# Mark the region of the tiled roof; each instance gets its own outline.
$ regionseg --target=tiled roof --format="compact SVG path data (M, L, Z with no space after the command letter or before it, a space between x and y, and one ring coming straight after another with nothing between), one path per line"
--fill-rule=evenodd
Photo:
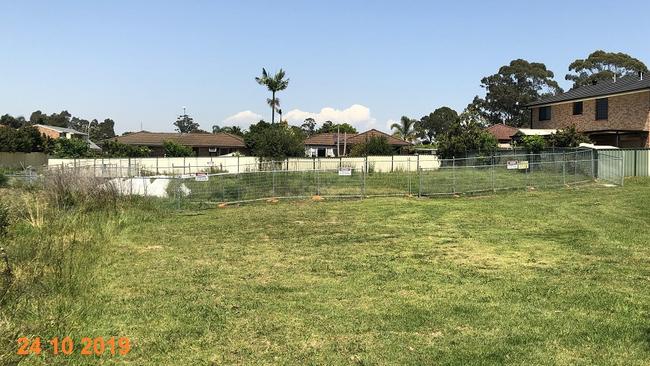
M378 136L387 138L389 145L407 146L412 144L406 141L390 135L375 129L372 129L365 132L358 134L354 136L350 137L349 142L353 144L365 141L367 139Z
M151 146L162 146L165 141L172 141L184 145L192 147L245 147L243 139L238 136L226 133L219 133L215 134L209 133L191 133L187 134L173 133L160 133L141 131L114 138L114 140L128 145Z
M353 145L364 141L368 138L376 136L381 136L387 138L389 145L406 146L410 145L408 142L372 128L371 130L357 134L347 134L347 145ZM337 143L337 133L322 133L307 138L304 142L305 145L316 146L335 146ZM339 144L345 144L345 134L341 133L339 137Z
M57 132L62 133L70 133L78 135L87 135L86 133L78 131L73 129L55 126L45 125L39 124L35 124L34 127L38 127L50 129Z
M629 75L619 78L615 81L613 80L601 81L594 85L588 85L569 90L568 92L542 99L528 105L528 107L564 102L583 99L587 99L599 97L643 90L647 89L650 90L650 75L644 75L642 78L638 75Z
M486 131L490 133L495 136L499 140L510 140L512 135L514 135L518 130L517 128L505 125L506 124L496 124L486 128Z

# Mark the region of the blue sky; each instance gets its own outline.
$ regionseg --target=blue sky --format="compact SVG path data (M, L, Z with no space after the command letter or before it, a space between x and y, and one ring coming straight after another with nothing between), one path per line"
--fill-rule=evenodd
M416 119L445 104L460 111L481 91L480 79L517 57L546 64L565 88L571 85L563 79L570 62L597 49L626 52L650 64L648 13L650 1L568 1L451 1L441 4L428 1L184 1L0 1L3 27L0 33L0 114L28 115L37 108L50 114L65 109L82 118L114 118L117 132L139 130L172 131L175 118L186 105L189 113L208 131L213 124L239 124L244 126L258 117L270 120L270 111L265 102L268 93L253 81L264 66L271 72L284 67L291 81L288 89L279 95L285 115L295 124L307 116L351 123L362 129L372 127L387 130L387 124L405 114Z

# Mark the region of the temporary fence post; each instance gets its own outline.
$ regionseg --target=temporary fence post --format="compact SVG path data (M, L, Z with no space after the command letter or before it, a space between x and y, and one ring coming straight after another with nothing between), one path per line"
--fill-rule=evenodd
M316 170L316 174L317 188L317 195L320 196L320 169L318 170Z
M422 174L419 163L419 154L416 154L416 168L418 175L418 197L421 197L422 191Z
M577 149L574 153L574 182L575 184L578 180L578 154Z
M275 197L275 166L273 163L272 170L272 197Z
M410 167L410 155L407 159L407 163L408 179L408 183L409 195L413 194L412 193L411 181L411 177L412 173Z
M491 158L491 183L493 192L496 192L495 185L495 168L494 159L494 155L492 155Z
M566 162L564 158L564 153L563 155L562 163L563 169L563 185L566 185Z
M394 155L391 155L391 173L393 172L394 166Z
M456 174L455 169L456 171L455 162L455 156L453 156L452 159L452 193L456 194Z
M367 156L365 156L364 160L363 173L364 171L363 178L363 184L362 197L366 195L366 180L368 173L368 163Z
M637 156L638 150L634 150L634 174L633 176L637 177Z
M240 158L238 154L237 156L237 172L239 175L240 171Z
M620 165L619 163L620 168L621 186L622 188L624 185L624 176L625 178L624 171L624 156L623 154L620 158Z

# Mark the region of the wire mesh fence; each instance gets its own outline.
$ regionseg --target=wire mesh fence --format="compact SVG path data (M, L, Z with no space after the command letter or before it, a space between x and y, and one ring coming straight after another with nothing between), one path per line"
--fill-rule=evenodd
M317 162L312 159L258 162L253 166L241 166L239 173L201 171L189 174L146 176L131 176L132 171L112 171L111 174L126 174L122 176L106 175L94 168L86 170L82 167L74 168L73 174L86 174L105 178L106 184L112 184L123 194L161 197L179 202L214 203L233 203L278 198L304 198L313 196L334 197L413 196L432 196L549 188L589 183L599 179L612 184L623 185L623 161L620 157L604 154L596 155L590 150L578 150L570 152L485 156L457 159L436 159L434 164L428 160L422 163L417 155L396 161L394 157L359 158L348 161L333 159Z

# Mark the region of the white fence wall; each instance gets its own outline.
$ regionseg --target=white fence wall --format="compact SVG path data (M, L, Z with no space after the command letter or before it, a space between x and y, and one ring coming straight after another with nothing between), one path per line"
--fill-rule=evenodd
M259 158L255 157L190 157L186 158L155 158L71 159L49 159L48 168L62 167L67 168L91 168L108 176L182 174L221 172L236 173L271 169L271 164L260 164ZM437 169L441 165L436 155L400 156L371 156L367 158L368 164L368 169L378 172L405 171L417 171L418 167L424 169ZM276 162L276 169L298 171L317 170L333 170L342 167L349 167L353 169L363 169L366 159L362 157L343 157L339 158L290 158L282 162Z

